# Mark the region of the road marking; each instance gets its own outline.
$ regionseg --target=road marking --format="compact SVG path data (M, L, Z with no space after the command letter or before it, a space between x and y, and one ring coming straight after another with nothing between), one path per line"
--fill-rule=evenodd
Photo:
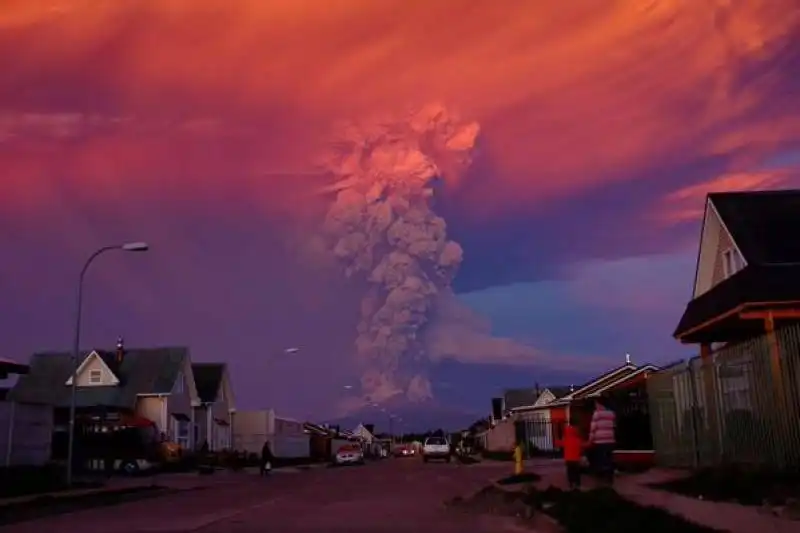
M142 529L136 530L143 533L163 533L180 531L182 532L195 531L213 524L230 519L245 513L251 511L271 506L285 499L286 498L274 498L247 507L203 515L199 517L195 517L185 521L178 521L174 523L168 521L164 524L156 525Z

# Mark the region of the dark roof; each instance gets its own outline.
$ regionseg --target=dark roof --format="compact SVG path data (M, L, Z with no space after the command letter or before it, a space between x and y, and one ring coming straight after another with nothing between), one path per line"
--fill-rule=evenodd
M800 301L800 264L751 264L721 282L688 303L673 336L682 337L690 330L745 304L774 303Z
M784 190L779 191L731 192L709 194L708 198L713 205L748 264L757 265L800 263L800 240L796 235L796 228L800 227L800 190Z
M192 370L199 399L204 403L211 403L216 401L222 382L226 367L225 363L197 363L192 365Z
M121 382L119 386L103 386L81 387L77 389L76 403L78 407L106 406L111 407L133 408L138 394L165 394L170 393L188 355L188 349L181 346L149 349L127 349L122 364L116 365L114 351L96 351L105 362L112 361L112 369ZM72 374L72 367L70 353L35 353L30 362L30 372L26 375L22 376L9 394L9 399L21 402L50 404L61 408L69 405L71 388L66 384ZM84 359L92 352L84 352Z
M523 389L509 389L505 390L503 395L505 404L504 409L509 410L519 407L534 405L541 391L536 388L525 388Z
M592 393L595 390L613 381L633 372L637 369L636 365L630 363L626 363L610 370L574 389L572 392L577 393L575 397L582 397Z
M572 391L572 387L568 386L550 386L545 388L550 391L554 395L557 400L567 395Z

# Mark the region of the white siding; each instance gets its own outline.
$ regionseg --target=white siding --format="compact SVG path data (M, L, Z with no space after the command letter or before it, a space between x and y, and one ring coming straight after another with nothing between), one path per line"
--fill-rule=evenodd
M3 401L0 405L0 465L40 465L45 463L51 458L51 442L53 431L53 406L7 402ZM9 432L12 416L14 423L13 430ZM9 438L11 446L9 451Z
M233 418L234 448L252 453L259 453L265 441L269 440L274 454L278 457L307 457L310 453L310 438L304 431L302 422L285 419L276 416L274 410L261 410L257 411L238 411Z

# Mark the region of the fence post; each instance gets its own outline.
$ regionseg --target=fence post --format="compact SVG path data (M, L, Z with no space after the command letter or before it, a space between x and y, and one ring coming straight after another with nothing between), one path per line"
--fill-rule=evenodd
M698 428L697 414L698 406L698 402L696 382L696 378L692 363L693 359L690 359L687 363L687 367L690 384L690 394L691 396L690 407L693 454L692 460L693 462L693 468L698 468L700 463L700 454Z

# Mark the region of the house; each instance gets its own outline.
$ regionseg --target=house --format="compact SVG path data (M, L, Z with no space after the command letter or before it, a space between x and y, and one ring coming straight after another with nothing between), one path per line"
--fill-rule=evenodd
M786 365L775 331L781 326L800 322L800 240L795 238L793 230L800 221L800 190L724 193L712 193L707 196L700 240L693 292L674 332L674 337L683 343L700 345L700 357L705 361L712 360L714 347L724 344L738 344L757 337L764 337L769 350L767 373L771 375L776 397L783 398L787 384L797 393L796 387L800 374L795 365ZM715 386L712 374L706 371L703 384L710 392ZM747 387L747 383L738 383L739 388ZM737 383L729 383L733 389Z
M509 415L511 411L520 407L533 405L538 398L541 392L537 386L532 388L517 388L504 390L502 398L502 419Z
M91 350L82 354L76 373L76 423L88 430L100 421L121 420L131 424L151 423L168 438L187 450L193 446L192 423L194 407L199 405L188 348L170 347L139 349L126 349L120 338L115 351ZM45 404L51 406L54 418L53 457L59 459L66 457L73 366L71 353L35 353L31 359L29 373L21 378L8 395L14 402Z
M233 441L233 417L236 412L230 377L227 365L223 363L193 363L192 370L200 404L194 408L195 431L194 442L197 448L203 447L203 443L208 443L208 451L217 451L231 448Z
M659 452L664 457L691 457L692 464L717 464L728 461L765 462L781 468L798 464L796 458L779 444L791 436L776 437L775 432L798 432L800 415L800 351L797 340L800 336L800 242L794 234L800 220L800 190L771 191L712 193L706 197L692 293L672 335L681 343L699 346L699 358L691 360L682 370L675 369L659 381L664 392L661 411L658 415L660 427L667 427ZM749 445L736 435L742 425L763 430ZM666 450L667 440L675 449Z
M265 442L269 442L273 453L276 457L287 458L302 458L309 457L311 452L310 436L305 427L304 423L293 419L277 416L274 409L266 409L250 411L238 411L233 419L234 448L259 455Z
M511 409L511 416L516 422L524 425L524 434L527 438L526 440L538 451L552 451L556 449L555 442L561 438L566 421L567 405L557 404L553 405L556 401L565 397L574 391L574 387L564 386L550 386L543 389L532 405L521 405Z
M703 221L692 297L685 309L673 334L680 342L701 345L701 355L710 355L712 344L736 342L773 332L778 324L800 321L800 241L794 237L794 230L800 222L800 190L776 191L713 193L707 196Z
M352 430L351 434L365 444L371 444L375 438L373 434L365 425L360 423Z
M20 465L41 465L47 462L50 456L53 422L53 411L50 406L34 403L26 403L16 402L7 398L9 390L4 388L0 392L0 459L5 467ZM11 360L0 358L0 379L7 379L11 375L19 375L27 373L29 369L28 365L21 364Z

